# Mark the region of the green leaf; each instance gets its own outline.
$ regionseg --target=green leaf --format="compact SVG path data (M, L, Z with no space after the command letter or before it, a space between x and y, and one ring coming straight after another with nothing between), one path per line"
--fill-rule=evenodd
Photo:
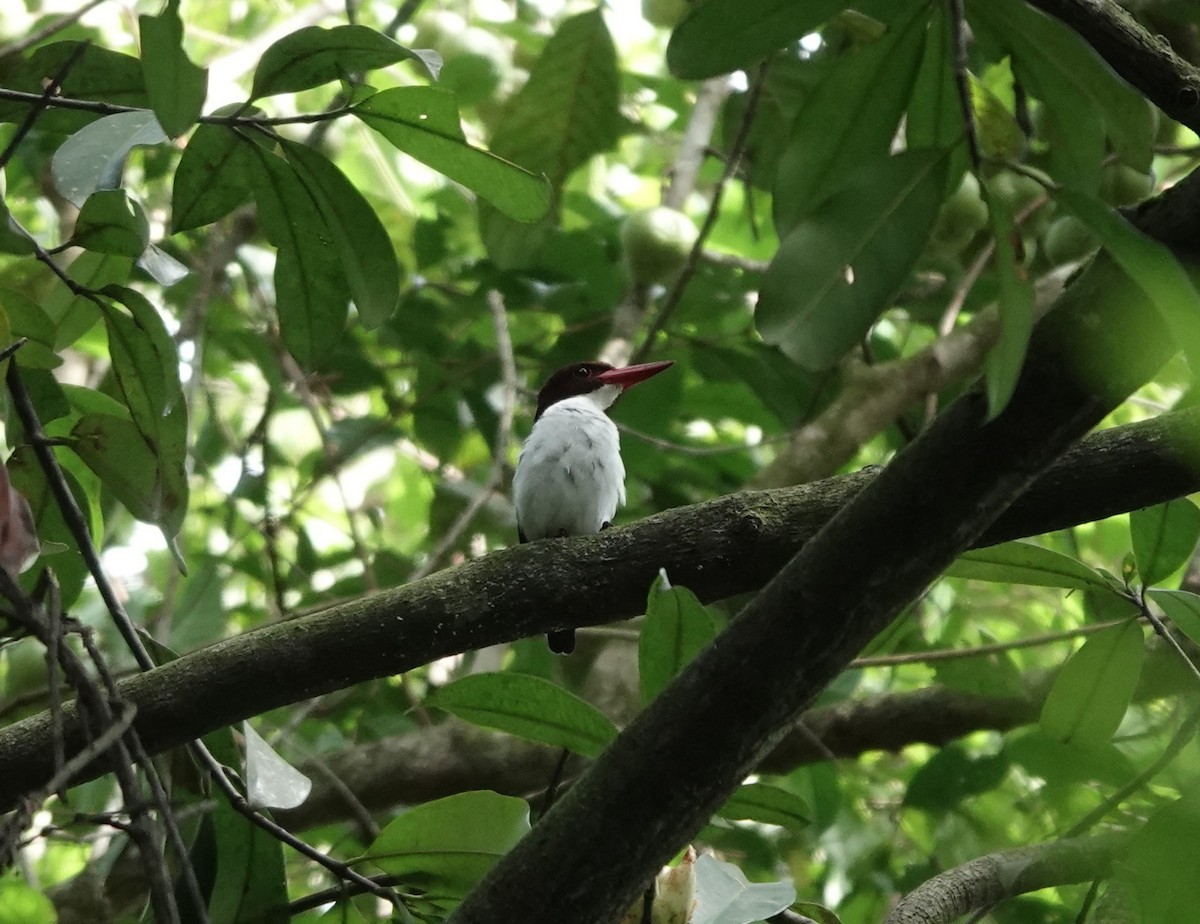
M58 920L57 912L49 897L43 892L18 879L7 877L0 879L0 924L48 924Z
M1168 248L1137 230L1115 211L1095 197L1069 189L1059 189L1054 192L1055 199L1092 230L1121 269L1147 297L1163 318L1194 371L1200 369L1200 324L1195 323L1200 314L1200 296L1186 271Z
M1119 883L1127 890L1130 902L1138 912L1134 920L1145 922L1192 922L1196 921L1195 879L1188 871L1194 868L1195 842L1196 831L1200 829L1200 800L1194 787L1181 799L1172 802L1155 811L1144 825L1134 831L1127 850L1114 868Z
M985 364L985 381L990 420L996 417L1007 405L1016 386L1025 357L1034 322L1034 296L1033 287L1016 257L1013 241L1016 233L1008 207L1000 196L990 193L984 184L983 189L988 206L990 225L995 240L996 272L999 288L998 304L1000 324L999 338L989 352Z
M166 7L158 16L139 15L142 69L150 102L159 123L169 137L177 137L195 124L201 113L207 92L207 71L191 62L182 48L183 28L179 13L179 0L168 0Z
M1186 564L1200 539L1200 508L1185 497L1162 504L1137 510L1130 514L1130 529L1133 548L1142 582L1148 586L1158 583Z
M436 707L475 724L496 729L546 744L571 750L588 757L595 757L616 736L617 730L611 721L594 707L568 691L541 677L514 673L487 673L466 676L437 690L426 698L425 705Z
M727 819L740 820L751 820L762 823L779 825L795 831L810 825L812 818L812 810L802 798L791 791L765 783L745 783L738 788L717 814Z
M109 253L136 258L144 252L149 242L149 221L140 205L129 197L123 189L97 190L87 199L79 213L71 240L74 245L96 252Z
M79 207L97 189L115 189L121 185L121 177L126 159L133 147L157 145L168 140L152 111L139 110L106 116L86 126L71 136L58 148L51 162L51 171L55 186L66 199Z
M954 147L965 137L962 108L959 100L954 68L954 41L948 7L939 3L933 9L917 74L914 78L905 121L905 136L908 147L936 149ZM961 171L952 169L949 174L957 181Z
M667 64L672 73L683 79L705 79L748 68L776 50L796 41L848 5L847 0L811 0L802 4L789 0L707 0L694 6L692 11L673 31L667 49Z
M79 99L144 109L148 104L141 63L137 58L101 47L91 42L80 52L81 41L62 41L39 47L13 69L6 72L4 82L6 88L37 94L42 94L46 81L61 75L64 66L69 60L74 62L62 80L60 94L63 98ZM100 118L96 113L50 106L38 114L38 131L69 134ZM19 122L28 116L32 103L0 101L0 122Z
M1154 128L1152 118L1143 98L1127 83L1118 77L1071 28L1017 0L997 0L970 5L971 22L983 25L1013 52L1013 69L1018 79L1060 117L1072 117L1076 128L1089 124L1106 129L1123 161L1143 171L1149 170ZM1083 169L1082 174L1061 174L1062 181L1093 191L1098 183L1102 157L1095 156L1095 142L1080 131L1063 132L1062 142L1078 149L1071 160Z
M172 232L183 231L217 221L251 198L250 176L254 170L250 142L230 126L202 123L189 138L175 173L172 194ZM246 108L241 106L228 106L218 110L214 115L226 116ZM251 106L244 114L252 116L262 114L261 110Z
M215 857L206 859L216 867L208 911L209 924L289 924L287 885L282 842L237 812L221 794L217 794L215 808L211 814L212 833L207 842Z
M468 143L463 135L453 94L431 87L406 87L382 91L354 107L355 114L400 150L477 193L509 217L519 221L532 221L543 217L549 208L550 190L545 178Z
M256 69L251 94L251 100L265 96L304 90L409 59L424 63L422 58L374 29L360 25L343 25L327 29L315 26L302 28L276 41L264 53Z
M830 366L866 334L904 280L924 248L927 232L933 227L946 183L948 151L911 151L865 165L785 237L763 280L755 321L764 340L777 346L805 368L816 369Z
M946 576L999 583L1008 583L1072 589L1098 589L1112 592L1113 589L1101 574L1079 561L1066 555L1028 542L1014 541L963 553L945 572Z
M1200 596L1186 591L1178 590L1151 589L1147 595L1158 605L1177 628L1196 644L1200 646Z
M128 315L102 300L113 371L132 420L142 438L159 460L159 480L156 501L157 514L153 519L163 530L169 542L178 533L187 510L189 494L186 470L187 444L187 410L180 381L178 352L157 310L136 290L110 285L103 293L126 307Z
M616 50L599 8L565 20L547 42L524 87L512 98L492 139L491 151L535 173L545 173L554 189L559 189L568 175L594 155L615 146L621 126L619 107L619 74Z
M96 302L85 296L78 296L56 280L54 288L41 304L46 314L56 326L53 349L61 350L73 344L99 320L100 310ZM67 267L67 272L76 283L93 291L99 290L110 284L120 284L128 281L133 261L125 256L84 252Z
M469 791L423 804L406 811L387 825L368 850L365 857L385 872L400 879L405 887L418 888L438 897L461 898L506 853L529 831L529 809L524 800L486 791Z
M681 587L671 587L663 573L653 582L648 596L646 614L639 638L639 669L642 700L647 703L656 697L682 669L689 662L712 641L716 634L712 617L691 591Z
M164 486L158 456L132 421L117 416L96 413L84 415L72 428L70 446L113 494L137 519L151 523L159 523L170 517L171 512L164 502Z
M292 165L278 156L252 147L256 174L254 189L260 219L268 237L278 250L274 276L281 334L285 345L302 367L308 368L339 339L344 329L350 293L338 250L319 208Z
M1141 623L1136 619L1092 635L1068 661L1059 673L1043 705L1040 724L1046 734L1062 742L1096 748L1107 743L1118 728L1132 698L1145 657Z
M908 784L903 805L933 812L951 811L966 799L995 789L1008 773L1009 760L1003 755L971 755L961 746L950 744L939 750L914 773Z
M284 141L283 151L320 211L339 254L352 297L365 327L372 330L385 322L395 310L399 297L401 282L401 269L389 236L377 214L363 196L338 168L322 155L307 146Z
M920 5L878 41L844 54L807 99L793 123L788 144L777 167L773 205L776 226L782 238L813 212L848 179L867 164L874 166L888 153L900 120L910 100L925 46L925 26L930 13L928 6Z
M63 605L70 606L78 598L88 574L88 568L79 552L73 536L62 515L60 507L45 477L44 472L30 446L24 445L16 447L6 463L13 488L20 492L29 503L34 517L35 531L42 544L42 557L53 567L61 589ZM83 484L65 462L69 454L62 454L67 482L80 508L85 511L93 510L89 500L91 490L100 491L96 478L80 466L88 478ZM92 533L93 542L99 539L99 530ZM63 550L50 556L49 549L56 548ZM30 377L28 369L22 374L28 383ZM38 569L33 569L22 578L34 575Z

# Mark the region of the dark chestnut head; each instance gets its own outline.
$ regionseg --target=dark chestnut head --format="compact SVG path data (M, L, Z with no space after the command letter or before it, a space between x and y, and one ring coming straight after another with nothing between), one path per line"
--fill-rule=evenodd
M600 361L586 361L565 365L550 376L539 391L535 420L557 401L595 392L607 386L614 386L613 400L625 389L647 379L674 364L670 361L641 364L617 369L608 363ZM611 400L602 405L607 408Z

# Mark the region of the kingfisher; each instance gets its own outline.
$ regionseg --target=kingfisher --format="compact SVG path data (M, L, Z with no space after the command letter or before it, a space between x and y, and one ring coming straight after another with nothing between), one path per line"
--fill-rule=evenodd
M514 476L513 491L519 538L522 543L544 538L592 534L609 527L618 507L625 503L625 470L620 453L618 430L606 412L623 391L669 368L674 361L653 362L618 368L600 360L569 364L554 372L540 389L533 428L523 445ZM569 654L575 648L575 628L554 630L547 635L550 649L558 654Z

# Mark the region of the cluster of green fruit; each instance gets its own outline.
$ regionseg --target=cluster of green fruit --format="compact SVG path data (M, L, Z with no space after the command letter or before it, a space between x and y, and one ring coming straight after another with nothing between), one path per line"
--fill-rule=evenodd
M1030 262L1037 251L1039 238L1042 253L1049 264L1057 265L1083 258L1096 249L1098 242L1091 230L1073 215L1055 215L1053 201L1042 184L1028 175L1005 169L985 178L987 194L1001 201L1012 215L1025 218L1020 227L1023 245L1023 259ZM957 189L942 206L931 239L932 252L940 258L958 258L988 224L988 210L979 181L974 174L967 172ZM1154 189L1154 177L1117 161L1104 167L1100 196L1111 205L1118 207L1130 205L1148 197ZM1045 201L1025 216L1039 198Z
M628 213L621 226L620 235L625 265L632 281L638 285L651 285L669 282L682 268L698 236L698 228L686 215L670 207L659 206Z

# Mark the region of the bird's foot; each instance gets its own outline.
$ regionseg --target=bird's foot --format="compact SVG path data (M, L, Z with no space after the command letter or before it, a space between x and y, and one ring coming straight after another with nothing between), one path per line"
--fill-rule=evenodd
M600 531L602 531L611 528L613 524L609 521L604 521L600 527Z

